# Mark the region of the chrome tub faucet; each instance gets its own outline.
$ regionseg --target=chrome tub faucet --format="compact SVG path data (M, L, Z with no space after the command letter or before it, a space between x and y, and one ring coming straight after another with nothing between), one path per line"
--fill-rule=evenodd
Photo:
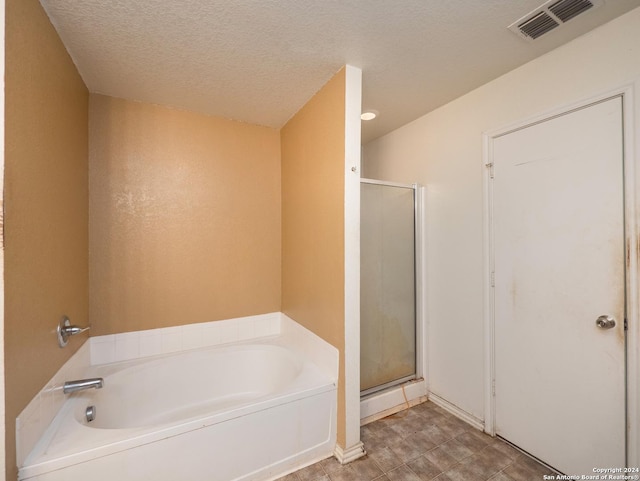
M78 391L94 388L99 389L103 387L104 383L103 378L88 378L84 379L69 381L65 382L63 388L63 394L69 394Z

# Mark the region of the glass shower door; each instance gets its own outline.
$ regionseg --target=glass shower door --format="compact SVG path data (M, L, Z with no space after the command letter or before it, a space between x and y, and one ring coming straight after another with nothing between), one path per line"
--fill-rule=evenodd
M362 179L361 187L361 383L361 394L365 395L416 377L415 217L415 188Z

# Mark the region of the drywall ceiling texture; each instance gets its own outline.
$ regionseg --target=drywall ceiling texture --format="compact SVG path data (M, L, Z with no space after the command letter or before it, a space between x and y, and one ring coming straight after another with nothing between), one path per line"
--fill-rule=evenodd
M170 0L41 0L91 92L170 106L277 128L281 127L346 63L363 69L363 108L379 110L379 118L363 125L363 143L388 132L639 5L640 0L607 0L603 6L580 16L534 42L527 42L505 28L540 5L544 0L462 0L454 2L435 0L404 0L400 3L381 0L344 0L336 3L307 0L283 0L264 2L253 0L200 0L177 2Z

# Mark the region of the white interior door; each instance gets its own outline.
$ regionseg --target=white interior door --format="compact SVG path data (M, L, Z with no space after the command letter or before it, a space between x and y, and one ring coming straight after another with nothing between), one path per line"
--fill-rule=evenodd
M625 253L624 247L622 97L616 97L521 129L493 140L493 234L495 289L495 426L497 434L567 475L592 474L596 467L623 467L625 463ZM616 320L613 328L606 322L599 328L595 321L602 314Z

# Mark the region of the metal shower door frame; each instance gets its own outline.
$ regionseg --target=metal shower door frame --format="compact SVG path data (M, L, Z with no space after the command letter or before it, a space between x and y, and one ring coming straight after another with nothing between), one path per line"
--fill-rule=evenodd
M424 224L423 220L424 200L424 187L416 183L408 184L364 178L360 178L361 184L367 184L408 189L413 190L414 212L414 300L415 348L415 373L366 390L361 391L361 398L376 394L391 388L419 379L424 379L426 375L426 331L424 310L426 302L424 297L425 275L426 270L424 266L425 255L424 250Z

